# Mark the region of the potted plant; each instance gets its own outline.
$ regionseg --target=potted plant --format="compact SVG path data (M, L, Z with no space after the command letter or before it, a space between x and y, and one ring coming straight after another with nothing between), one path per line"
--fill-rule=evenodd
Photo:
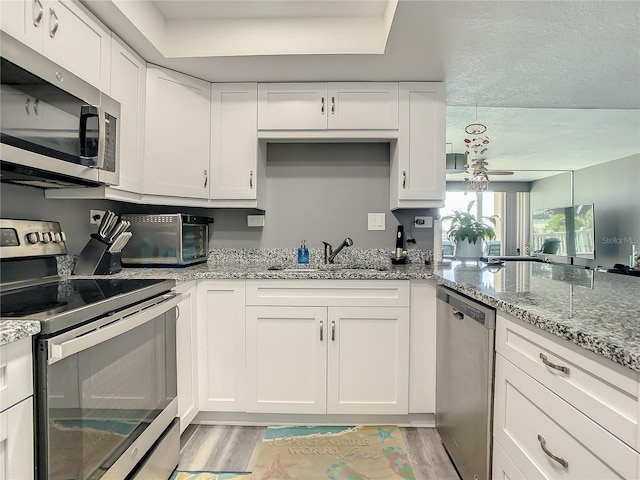
M454 210L453 214L443 217L443 221L450 220L451 222L447 235L448 239L456 244L455 257L458 259L477 259L481 257L483 252L484 240L493 240L495 237L495 228L497 216L484 216L478 219L471 211L475 200L468 204L466 211L460 210Z

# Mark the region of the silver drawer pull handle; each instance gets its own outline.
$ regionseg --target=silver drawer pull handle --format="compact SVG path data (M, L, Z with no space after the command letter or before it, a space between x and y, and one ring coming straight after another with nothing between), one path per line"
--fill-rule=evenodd
M204 183L203 188L206 188L208 184L208 172L205 168L204 173Z
M335 328L336 326L335 321L333 321L331 322L332 328L332 341L335 341Z
M254 172L252 171L250 171L249 179L249 183L250 189L253 189L253 180Z
M29 98L27 98L25 105L26 114L29 115L30 115L30 105L31 99Z
M403 177L402 186L403 189L406 189L407 180L407 176L406 171L403 171L402 174Z
M549 367L560 371L566 374L569 374L569 368L565 366L561 366L553 363L549 361L547 357L542 353L540 353L539 356L543 363L544 364Z
M40 0L34 0L32 6L32 10L33 26L38 27L43 17L44 11L42 4Z
M540 446L544 453L553 460L562 465L565 469L568 468L568 462L564 459L553 454L546 448L546 440L539 433L537 436L539 443L540 441Z
M324 322L322 321L320 321L320 341L324 341Z
M56 34L59 27L58 17L57 16L53 8L50 8L49 35L52 38L54 38Z
M323 97L321 97L321 115L324 115L325 111L325 98Z
M331 101L331 113L334 114L335 114L335 97L332 96Z

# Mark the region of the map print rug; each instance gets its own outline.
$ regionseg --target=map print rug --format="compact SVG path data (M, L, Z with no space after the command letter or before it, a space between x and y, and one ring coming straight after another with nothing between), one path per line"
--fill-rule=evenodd
M318 427L299 426L295 427L268 427L253 468L252 480L415 480L410 456L400 430L397 426L384 426Z

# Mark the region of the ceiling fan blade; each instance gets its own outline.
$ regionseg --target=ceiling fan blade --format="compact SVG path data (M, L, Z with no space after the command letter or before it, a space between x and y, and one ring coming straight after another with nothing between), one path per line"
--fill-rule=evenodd
M497 171L487 170L486 174L487 173L489 175L512 175L516 172L510 171Z

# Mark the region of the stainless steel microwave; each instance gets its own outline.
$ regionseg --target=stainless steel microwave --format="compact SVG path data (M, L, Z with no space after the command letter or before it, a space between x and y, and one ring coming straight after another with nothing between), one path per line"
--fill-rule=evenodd
M91 85L5 33L1 31L0 44L0 74L1 80L0 117L0 164L2 181L42 187L117 185L119 181L119 136L120 104Z
M184 266L206 262L209 242L209 224L214 222L212 218L182 214L161 214L121 215L121 220L130 221L129 231L133 234L130 240L122 251L122 264L129 266Z

